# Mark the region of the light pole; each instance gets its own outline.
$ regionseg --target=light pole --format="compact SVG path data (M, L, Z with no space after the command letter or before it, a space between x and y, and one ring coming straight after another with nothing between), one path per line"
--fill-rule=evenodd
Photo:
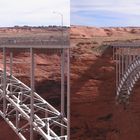
M63 38L64 37L63 34L63 14L62 13L53 11L53 13L59 15L61 18L61 29L62 37L61 35L62 39L61 41L62 45L61 58L61 114L64 118L66 116L65 113L65 52ZM61 135L64 135L64 129L65 128L61 127ZM68 125L67 126L68 128Z
M53 14L56 14L60 16L61 20L61 26L62 30L61 28L62 38L62 45L65 45L63 43L63 36L64 38L63 33L63 27L64 23L63 18L63 14L59 12L53 11ZM64 46L62 46L62 47L63 47Z
M54 14L58 14L61 18L61 25L63 29L63 14L59 12L53 11Z
M61 26L62 30L61 28L62 36L62 41L61 39L62 43L62 47L61 58L61 113L64 117L65 115L65 86L64 88L65 84L65 80L64 82L65 76L65 52L64 48L63 44L64 46L63 37L63 14L62 13L53 11L54 14L58 14L61 18Z

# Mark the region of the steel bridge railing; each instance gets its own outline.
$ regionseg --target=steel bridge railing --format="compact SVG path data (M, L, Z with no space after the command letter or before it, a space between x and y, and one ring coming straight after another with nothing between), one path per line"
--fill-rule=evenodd
M129 98L132 92L134 86L140 77L140 42L138 41L130 42L118 42L110 44L110 48L111 46L113 49L113 59L115 60L116 64L116 90L117 98L116 96L117 102L121 103L126 104L129 102Z
M123 75L119 84L117 88L117 97L120 103L121 102L128 102L129 97L133 88L135 84L138 80L140 77L140 58L138 58L132 63L131 64Z

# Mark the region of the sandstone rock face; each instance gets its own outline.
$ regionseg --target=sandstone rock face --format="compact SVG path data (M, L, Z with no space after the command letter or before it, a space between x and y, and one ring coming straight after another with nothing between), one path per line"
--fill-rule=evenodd
M139 82L136 86L131 98L130 103L125 111L122 106L116 105L115 98L116 95L115 90L115 63L112 59L112 49L103 48L102 43L106 42L123 40L123 41L140 40L139 29L135 28L132 34L132 28L112 28L78 27L75 26L71 28L71 55L70 53L71 61L71 140L139 140L140 136L139 129L140 131L140 106L139 101L140 97L139 93L140 89ZM44 98L52 104L57 108L60 106L60 78L59 55L54 54L49 56L44 52L37 51L35 55L36 59L36 70L35 68L36 76L36 91ZM14 61L23 61L28 63L26 64L14 64L13 72L15 76L21 80L29 86L29 53L25 52L20 53L15 51L14 54ZM30 30L24 29L18 29L14 30L15 35L31 37L36 35L39 36L51 38L60 36L61 33L60 30L53 30L39 29L31 28ZM7 140L12 139L16 140L20 139L16 135L2 119L0 119L1 128L0 129L0 140ZM10 29L0 29L0 37L8 37L13 35L11 34L12 30L8 31ZM0 61L2 60L2 56L0 52ZM54 75L53 71L58 71ZM0 62L0 68L2 65ZM9 54L6 55L9 57Z
M79 27L75 26L71 28L71 35L75 35L75 38L77 36L78 37L79 36L85 38L89 38L97 36L107 36L107 34L104 29L100 28L93 27L89 27L77 26Z
M140 113L139 108L140 110L139 98L140 100L139 89L140 91L139 85L140 83L137 84L134 91L129 104L125 110L123 106L115 104L115 95L116 97L115 88L115 66L112 60L112 55L111 51L109 52L105 52L105 54L99 57L87 60L80 61L82 62L74 62L72 68L72 72L77 70L73 68L78 63L81 65L76 69L80 71L76 73L79 74L79 78L73 79L72 85L71 100L71 107L72 105L71 114L71 128L72 126L71 132L72 138L70 139L77 140L130 140L134 139L139 140L140 136L139 132L140 128ZM78 83L77 85L74 83Z
M80 37L72 38L71 43L73 47L72 52L73 54L73 49L78 59L72 59L71 63L71 78L72 82L71 87L72 87L71 92L71 139L74 140L139 140L140 136L139 132L140 128L140 113L139 108L140 110L139 97L140 99L139 90L139 82L136 86L131 97L130 103L125 110L122 105L117 105L115 101L116 94L115 89L115 63L112 58L112 50L108 48L109 49L103 49L100 44L106 41L106 37L100 37L100 41L97 37L93 37L91 41L88 37L88 39L79 39ZM111 33L108 37L108 41L121 40L121 39L125 41L128 40L128 36L134 39L139 39L139 35L134 34L133 38L130 34L131 29L119 28L109 28L104 30ZM92 41L97 42L96 44L84 45L87 40L92 43ZM98 48L104 50L100 55ZM79 42L82 42L80 46L78 46ZM82 54L83 48L84 50Z
M114 27L107 28L109 27L103 28L94 27L82 26L72 26L71 29L71 37L74 38L87 38L102 37L116 36L127 37L128 35L135 34L139 35L140 33L140 28L136 27L128 27L122 28L124 27L120 27L112 28Z

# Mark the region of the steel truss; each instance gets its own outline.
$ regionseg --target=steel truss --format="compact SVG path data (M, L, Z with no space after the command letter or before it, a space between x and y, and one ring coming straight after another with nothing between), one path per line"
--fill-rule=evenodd
M30 76L31 74L30 81L30 88L22 82L15 77L13 76L12 71L12 59L13 61L12 54L12 49L7 49L11 50L10 55L10 71L8 74L6 63L7 63L6 54L6 47L1 47L3 50L3 69L0 69L0 114L3 118L15 132L20 138L20 139L25 140L29 139L32 140L34 139L34 135L38 135L40 140L44 139L47 140L69 140L70 138L70 95L69 78L70 80L69 73L69 48L57 48L61 53L61 110L60 112L57 110L45 100L35 92L34 82L35 78L34 69L35 69L34 64L35 66L34 57L34 48L30 47L29 48L31 62L30 69ZM66 92L67 98L67 115L64 110L65 104L64 96L65 92ZM67 91L65 91L64 87L65 83L65 74L67 78ZM67 69L67 73L65 73L65 66ZM65 60L67 63L67 65L65 65ZM17 49L19 49L18 46ZM15 50L15 45L14 48Z
M130 42L128 43L117 43L111 44L111 47L113 47L113 57L116 62L116 92L117 96L116 98L118 103L122 103L125 105L129 103L129 98L132 92L134 86L140 77L140 42Z

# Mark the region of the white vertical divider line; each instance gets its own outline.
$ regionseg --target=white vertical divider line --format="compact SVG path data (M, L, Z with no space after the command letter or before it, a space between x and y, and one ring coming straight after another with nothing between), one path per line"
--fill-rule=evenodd
M67 140L70 140L70 98L71 100L70 95L70 50L68 47L67 52L67 121L68 119L67 126Z
M5 116L6 114L6 78L7 80L6 75L6 47L3 47L3 111Z
M61 63L61 114L64 118L65 114L65 50L63 47L61 53L61 59L60 57ZM65 135L64 134L64 129L62 125L61 127L61 136ZM61 123L63 123L62 121Z
M34 51L32 47L30 49L30 62L31 60L30 67L30 76L31 74L30 79L31 93L31 98L30 103L31 107L30 118L30 140L34 140L33 133L33 124L32 126L34 119L34 70L35 72L34 65Z
M64 100L65 96L65 86L64 88L65 84L65 51L66 50L62 49L61 56L61 113L64 117L65 113L64 111L65 107L64 109L65 102L65 98Z

